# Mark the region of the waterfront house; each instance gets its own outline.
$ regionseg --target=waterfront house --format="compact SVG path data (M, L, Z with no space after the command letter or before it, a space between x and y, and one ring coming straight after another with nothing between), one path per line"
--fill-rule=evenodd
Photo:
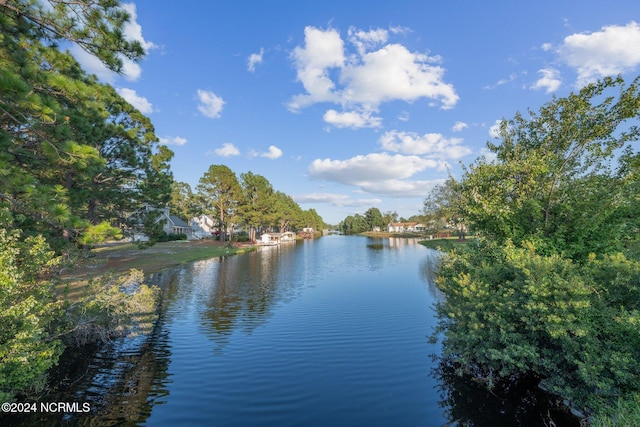
M162 229L168 234L185 234L189 241L192 237L192 227L183 220L174 215L170 215L169 208L161 208L162 214L161 219L167 219Z
M262 246L273 246L278 245L280 244L281 234L279 233L263 233L257 243Z
M390 223L387 227L387 231L391 233L407 233L420 232L424 232L426 229L425 225L420 223L414 222L398 222L394 223Z
M204 214L199 216L195 217L190 220L190 226L192 227L194 235L200 238L207 237L214 235L218 230L218 221L209 215Z
M142 232L144 221L147 215L153 212L157 212L158 214L154 221L156 224L163 221L163 231L167 234L185 234L188 240L193 239L192 227L183 220L174 215L171 215L168 207L160 208L156 208L146 205L140 210L129 215L127 221L128 225L125 230L131 236L131 240L136 241L148 241L149 237Z
M280 234L280 241L283 242L291 242L295 241L296 237L295 233L291 232L292 231L288 231Z

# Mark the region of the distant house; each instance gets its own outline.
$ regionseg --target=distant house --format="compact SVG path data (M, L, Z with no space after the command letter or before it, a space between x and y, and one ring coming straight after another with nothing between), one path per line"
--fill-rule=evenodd
M190 219L190 226L192 227L194 235L200 238L213 235L214 233L218 231L218 221L209 215L204 214Z
M192 227L183 220L174 215L170 215L169 208L164 208L159 210L163 213L162 214L159 220L166 219L163 229L167 234L185 234L189 240L192 236Z
M387 227L387 231L391 233L405 233L420 232L424 232L426 229L425 225L420 223L414 222L399 222L395 223L390 223Z
M283 242L292 242L296 240L296 234L290 231L288 231L280 234L280 241Z
M267 246L273 246L278 245L280 244L281 234L279 233L263 233L258 241L258 245Z
M149 237L142 232L142 229L145 217L151 212L158 212L159 216L155 220L155 224L164 220L163 231L168 234L185 234L189 240L193 238L192 227L187 224L186 222L174 215L171 215L168 207L162 208L154 208L149 206L145 206L141 210L130 215L128 221L130 225L131 237L133 241L148 241Z

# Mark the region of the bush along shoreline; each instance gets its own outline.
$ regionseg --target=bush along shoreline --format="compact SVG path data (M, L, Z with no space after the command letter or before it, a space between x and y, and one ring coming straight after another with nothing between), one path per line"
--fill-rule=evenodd
M524 378L536 378L542 388L561 397L574 412L595 426L640 426L640 260L636 247L640 225L640 154L634 146L640 138L640 78L627 85L620 79L606 78L564 98L554 99L528 118L519 113L511 120L504 120L499 128L499 143L487 145L495 160L479 159L465 169L460 181L450 178L444 198L429 197L448 209L441 212L463 221L480 236L475 244L454 248L443 255L435 282L444 297L436 307L439 320L433 339L442 337L444 362L489 389Z
M556 256L543 256L536 253L533 247L517 248L512 245L500 247L482 241L477 248L446 254L442 260L436 281L438 288L448 297L436 306L439 322L436 334L445 333L443 358L453 361L460 374L468 375L491 389L502 381L511 381L526 377L537 377L545 390L561 397L577 417L595 416L619 403L622 407L638 402L638 379L640 372L637 357L640 340L638 329L640 314L637 307L640 296L637 284L640 277L640 263L620 254L591 257L584 265Z
M10 232L0 228L0 243L3 249L0 253L0 278L3 288L0 298L0 396L1 402L22 401L38 401L60 385L50 382L61 376L60 371L69 363L59 359L79 351L64 351L98 345L120 337L130 337L150 334L156 322L161 301L161 289L145 284L145 275L185 262L252 251L256 247L223 245L207 241L158 243L151 248L139 249L134 245L119 244L95 250L93 257L80 263L56 256L42 237L25 237L18 229Z

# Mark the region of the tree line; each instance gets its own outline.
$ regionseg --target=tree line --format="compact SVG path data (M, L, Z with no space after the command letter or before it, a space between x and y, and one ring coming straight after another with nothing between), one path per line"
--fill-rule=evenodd
M388 211L383 214L377 207L371 207L362 214L357 213L349 215L339 222L337 228L344 234L358 234L377 230L382 231L386 231L387 227L390 223L403 222L408 222L427 223L425 215L420 214L414 215L408 218L400 217L396 211Z
M256 230L270 226L285 230L311 226L319 230L324 222L314 210L303 211L289 196L274 190L265 178L246 172L239 182L226 166L212 166L199 182L195 199L188 196L191 191L186 184L174 182L169 163L174 153L159 142L151 120L123 99L113 87L86 73L72 56L58 47L63 43L74 42L114 72L121 72L123 59L142 60L145 51L139 43L126 38L122 29L130 17L117 0L91 2L63 0L34 1L24 0L0 0L0 402L36 394L45 388L47 375L66 347L125 334L131 329L142 331L153 323L157 290L144 285L141 271L120 277L96 277L87 286L88 292L70 301L60 281L60 273L81 262L92 246L107 239L122 238L124 230L132 229L131 214L149 206L158 208L170 205L187 220L194 213L212 213L224 226L243 223ZM146 221L145 231L157 231L157 223Z
M435 282L446 297L437 306L439 325L434 336L443 333L443 364L493 389L523 378L535 378L544 388L565 398L600 425L637 425L640 400L640 234L640 158L639 146L640 77L627 85L621 78L605 78L563 98L554 98L537 112L517 113L513 119L501 121L498 143L488 143L492 158L482 157L464 169L459 181L451 177L428 196L424 207L454 223L469 225L479 237L476 242L445 255Z
M307 227L322 231L326 226L321 216L313 209L303 210L289 195L274 189L271 183L263 176L249 172L240 174L240 179L226 165L211 165L201 178L194 192L188 183L176 182L172 185L170 205L172 212L181 217L188 219L204 214L210 215L217 220L221 240L226 241L228 231L233 231L236 226L247 227L249 240L255 241L258 233L264 231L299 231Z
M60 43L73 42L98 58L111 70L120 72L123 58L138 60L145 54L140 43L126 39L122 30L129 17L118 1L81 2L60 0L44 2L21 0L2 0L0 4L0 402L39 393L46 385L47 372L56 364L65 347L124 334L133 326L142 331L153 323L157 291L142 284L142 275L138 271L123 277L97 279L87 285L88 293L72 302L65 298L60 287L55 291L60 272L78 261L75 248L86 248L105 239L121 237L126 214L147 203L162 205L168 203L172 178L168 163L174 153L159 143L150 120L125 101L111 86L100 83L95 76L87 74L69 53L57 48Z
M0 40L0 166L0 201L2 209L11 215L11 220L5 217L4 226L31 234L42 234L55 249L60 250L68 243L90 245L109 237L119 237L128 212L134 211L144 204L160 205L168 203L172 178L168 163L174 154L167 147L159 144L150 120L125 101L112 86L100 83L95 76L86 74L69 53L60 51L56 46L62 39L76 42L99 58L113 70L119 71L122 64L119 54L138 59L143 53L140 43L125 41L120 29L128 15L115 2L97 3L52 1L50 8L39 2L5 1L0 4L0 28L2 36Z

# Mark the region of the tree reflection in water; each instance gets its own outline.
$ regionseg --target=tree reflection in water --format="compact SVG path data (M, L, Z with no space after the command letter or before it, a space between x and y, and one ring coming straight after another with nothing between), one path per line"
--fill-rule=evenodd
M497 385L491 392L477 382L470 375L459 375L453 365L445 361L441 361L433 370L432 375L438 379L440 398L439 404L443 409L450 426L499 427L521 426L534 427L546 427L550 426L563 427L579 427L581 422L571 415L561 404L561 400L550 395L537 388L537 382L533 379L517 383Z

